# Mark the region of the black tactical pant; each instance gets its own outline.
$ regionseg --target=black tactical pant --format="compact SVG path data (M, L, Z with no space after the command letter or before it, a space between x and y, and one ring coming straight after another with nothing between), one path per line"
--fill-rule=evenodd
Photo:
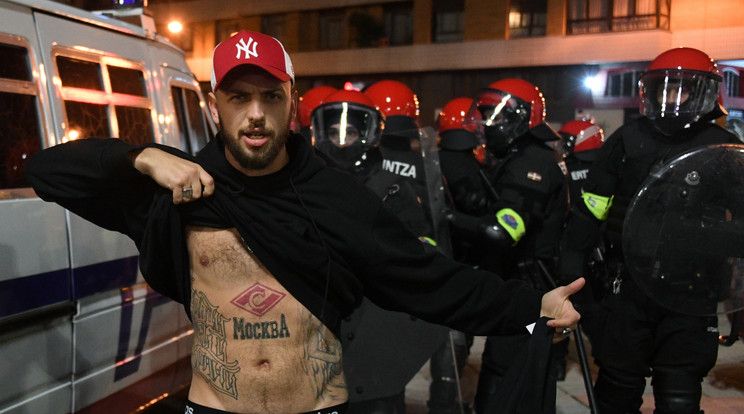
M701 382L715 364L718 350L717 317L690 316L669 311L655 304L630 281L625 280L619 294L607 296L605 303L609 310L603 332L593 349L595 361L600 368L594 391L601 414L615 414L638 413L643 401L642 397L645 387L645 378L651 375L657 414L698 414L701 395Z

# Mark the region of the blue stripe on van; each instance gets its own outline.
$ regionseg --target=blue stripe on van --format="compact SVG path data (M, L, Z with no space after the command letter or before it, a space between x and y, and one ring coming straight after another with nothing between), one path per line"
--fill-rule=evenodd
M0 282L0 318L45 306L71 300L71 290L69 282L69 268L26 277L18 278Z
M164 304L171 303L170 299L155 292L151 291L147 294L141 321L139 335L132 359L126 362L128 350L129 350L130 337L134 332L131 331L133 313L132 298L131 291L122 291L122 303L118 350L116 358L116 365L114 381L119 381L137 372L142 361L141 356L146 343L148 331L150 327L152 314L154 308Z
M64 269L0 282L0 318L53 304L71 300L76 300L103 291L129 286L136 282L137 277L138 255L77 268L72 271L73 286L70 285L70 269Z
M78 268L73 270L73 299L76 300L102 291L129 286L135 283L137 278L138 262L138 256L131 256L125 258L99 263Z

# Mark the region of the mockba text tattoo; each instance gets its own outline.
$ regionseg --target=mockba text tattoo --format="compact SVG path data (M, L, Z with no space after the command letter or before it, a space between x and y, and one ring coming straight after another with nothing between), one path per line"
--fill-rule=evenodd
M285 315L281 313L281 321L246 322L244 318L233 317L233 323L234 339L246 340L255 339L253 340L290 338L290 332L287 326Z
M260 283L256 282L233 299L231 303L243 310L258 316L263 316L280 302L287 295ZM268 339L287 338L291 336L286 321L286 316L282 312L280 321L245 322L245 318L233 317L233 338L242 340L249 339Z

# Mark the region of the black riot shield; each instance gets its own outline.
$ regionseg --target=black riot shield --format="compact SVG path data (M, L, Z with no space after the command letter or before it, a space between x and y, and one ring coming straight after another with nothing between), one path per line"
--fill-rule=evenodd
M391 412L390 407L401 413L400 404L407 403L422 407L442 404L456 407L456 413L462 410L458 371L452 348L453 344L458 345L461 356L465 345L464 335L450 332L448 328L420 320L407 314L381 309L366 298L362 304L341 326L341 337L344 353L344 367L350 403L349 413ZM419 141L421 153L415 152L407 155L422 158L423 171L418 171L416 178L419 182L418 189L424 188L424 193L418 193L427 216L432 219L433 236L437 249L448 255L450 247L448 227L442 224L445 199L444 190L436 152L436 136L430 128L421 132ZM409 165L414 165L413 161L406 159Z
M648 178L632 201L625 217L622 243L628 272L642 290L652 299L667 309L689 315L712 315L718 313L731 312L744 308L742 297L744 288L744 146L724 144L705 147L688 152L676 158Z
M431 413L463 413L465 408L471 404L463 397L467 390L463 389L462 377L469 353L469 337L462 332L450 330L446 341L431 355L430 364L431 382L429 388L429 399L427 404ZM426 199L424 203L432 223L432 232L437 244L437 249L443 254L452 258L452 248L447 217L451 204L447 196L447 190L440 165L436 130L431 127L424 127L419 130L419 140L426 187Z
M449 231L449 225L447 221L446 214L450 207L446 196L447 192L440 165L438 150L436 131L431 127L425 127L420 129L420 141L426 187L426 193L427 199L425 203L431 218L433 227L433 233L437 243L438 250L447 256L452 258L452 249Z

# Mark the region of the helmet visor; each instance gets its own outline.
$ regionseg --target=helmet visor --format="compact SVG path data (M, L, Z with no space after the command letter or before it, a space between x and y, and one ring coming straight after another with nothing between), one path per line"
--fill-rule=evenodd
M681 70L657 70L645 74L640 81L641 110L663 133L670 135L688 126L714 110L718 97L718 90L719 80L709 73Z
M364 167L368 161L368 152L379 145L383 124L383 119L380 113L374 108L352 102L332 102L321 105L313 111L312 120L312 126L313 142L316 149L335 162L340 168L350 171L355 171Z
M342 148L354 145L360 145L366 147L378 146L382 128L382 117L376 109L351 102L333 102L317 107L313 113L313 138L316 145L326 143Z
M497 143L490 137L494 131L498 131L498 136L499 146L508 145L516 138L529 130L530 104L511 94L503 91L492 89L485 89L479 93L464 121L464 127L474 132L485 145L492 146Z

